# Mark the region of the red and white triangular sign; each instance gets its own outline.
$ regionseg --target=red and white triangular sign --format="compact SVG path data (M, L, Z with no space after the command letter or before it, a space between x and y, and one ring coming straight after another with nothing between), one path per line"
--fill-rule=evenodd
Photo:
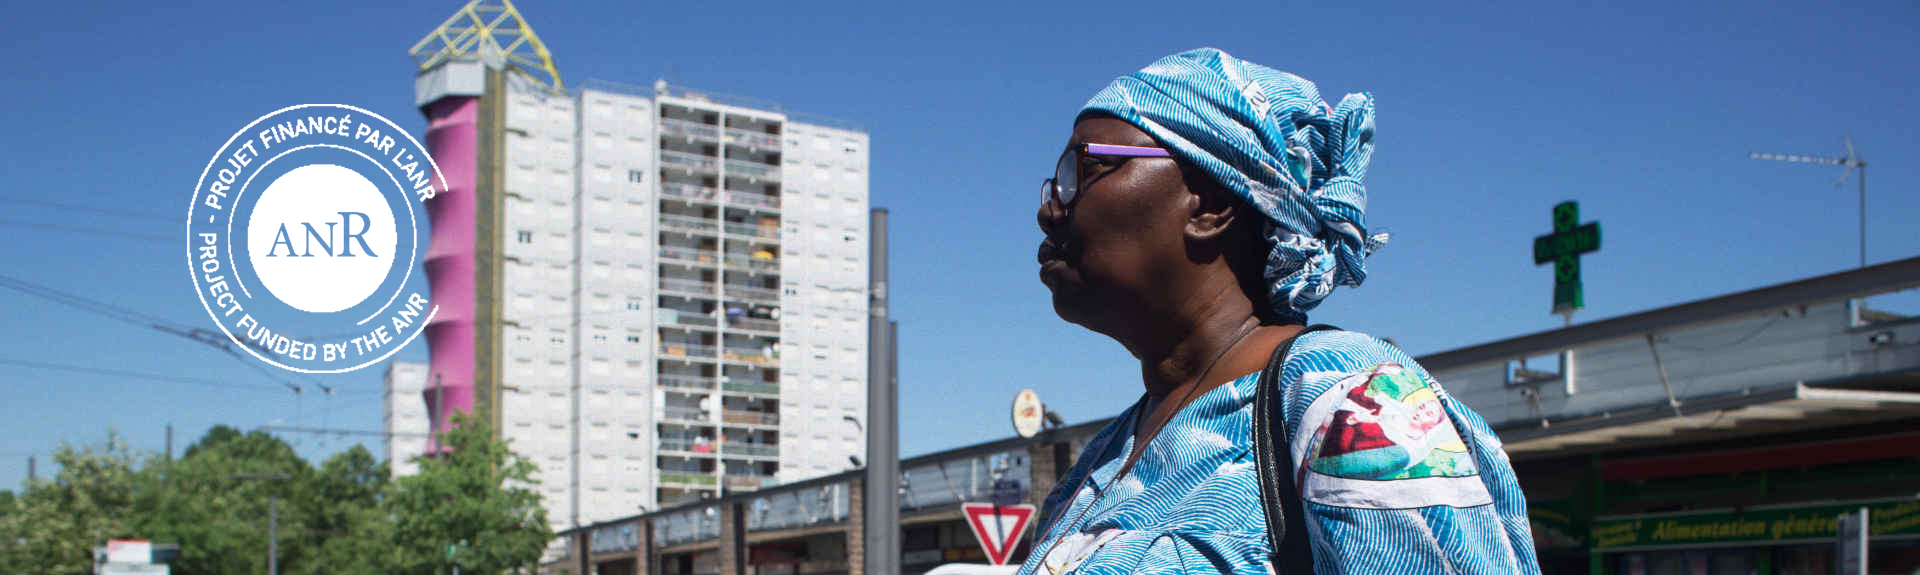
M969 526L980 543L983 550L993 565L1005 565L1021 539L1028 524L1035 512L1035 506L1026 504L999 507L989 503L963 503L963 512Z

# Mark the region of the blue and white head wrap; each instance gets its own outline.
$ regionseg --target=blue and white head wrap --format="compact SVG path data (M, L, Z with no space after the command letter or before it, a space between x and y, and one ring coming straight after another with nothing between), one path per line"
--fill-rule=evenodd
M1091 99L1079 114L1106 113L1135 125L1169 147L1176 157L1200 169L1268 217L1265 234L1271 245L1264 271L1272 311L1284 319L1305 322L1305 314L1340 285L1359 286L1365 278L1364 258L1387 243L1387 234L1368 235L1364 217L1366 197L1363 181L1373 148L1374 102L1366 93L1350 94L1331 110L1311 81L1236 58L1217 49L1205 48L1168 56L1135 73L1117 79Z

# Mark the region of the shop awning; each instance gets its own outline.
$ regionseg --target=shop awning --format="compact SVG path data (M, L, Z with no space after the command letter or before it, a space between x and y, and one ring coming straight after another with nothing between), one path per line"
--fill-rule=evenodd
M1635 409L1601 414L1572 420L1550 422L1537 427L1507 428L1499 432L1509 454L1516 459L1717 440L1784 431L1869 423L1920 416L1920 392L1813 387L1801 382L1788 385L1724 396L1692 399L1674 406L1664 402Z

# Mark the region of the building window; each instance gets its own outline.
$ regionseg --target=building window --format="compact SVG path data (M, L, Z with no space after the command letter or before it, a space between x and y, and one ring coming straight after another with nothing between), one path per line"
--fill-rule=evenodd
M629 170L627 175L630 183L644 183L644 172L640 170Z
M531 243L534 235L533 232L525 230L521 230L516 233L517 240L519 243L526 244Z
M639 335L628 335L627 338L628 342L637 344L641 343L641 339Z

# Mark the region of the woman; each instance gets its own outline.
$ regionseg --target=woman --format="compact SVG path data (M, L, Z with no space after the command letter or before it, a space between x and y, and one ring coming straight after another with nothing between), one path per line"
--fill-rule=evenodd
M1256 379L1278 346L1297 335L1277 380L1297 488L1305 513L1307 536L1316 573L1538 573L1522 498L1501 446L1481 419L1453 400L1410 357L1378 338L1334 330L1303 332L1309 312L1338 285L1358 286L1365 277L1363 259L1387 240L1366 230L1362 180L1372 151L1373 101L1358 93L1329 108L1312 83L1208 48L1167 57L1106 87L1082 109L1039 211L1041 277L1061 318L1115 339L1140 360L1145 396L1095 437L1043 505L1035 546L1020 573L1269 573L1269 550L1251 449L1252 400Z

